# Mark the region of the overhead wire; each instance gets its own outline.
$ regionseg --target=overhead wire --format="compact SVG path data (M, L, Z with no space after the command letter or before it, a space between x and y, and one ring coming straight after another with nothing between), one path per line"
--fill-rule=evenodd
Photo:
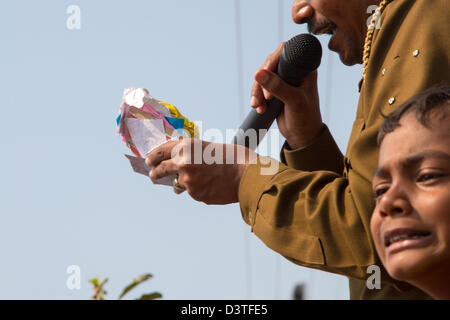
M245 102L244 101L243 69L242 35L241 18L241 5L240 0L235 0L234 4L235 14L235 31L236 53L237 88L238 96L238 111L239 121L243 119L244 115ZM251 252L250 233L248 229L248 226L244 225L243 228L244 254L244 263L245 267L244 274L246 285L246 293L247 299L252 299L252 277Z
M274 298L276 299L280 299L281 289L281 258L279 254L276 254L275 257L274 288ZM278 43L281 43L284 39L283 16L284 18L284 5L283 0L278 0Z

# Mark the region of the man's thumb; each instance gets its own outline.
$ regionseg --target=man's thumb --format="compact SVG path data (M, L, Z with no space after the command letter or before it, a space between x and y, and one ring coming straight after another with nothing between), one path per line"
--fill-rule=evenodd
M262 69L257 71L255 75L255 79L262 87L280 100L285 103L291 99L295 93L294 94L295 87L291 86L285 82L276 74L266 69Z

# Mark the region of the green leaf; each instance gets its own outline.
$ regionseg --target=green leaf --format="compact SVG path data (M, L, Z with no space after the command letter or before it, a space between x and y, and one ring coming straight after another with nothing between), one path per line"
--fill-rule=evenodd
M105 278L103 281L99 281L98 278L95 278L90 280L90 281L94 286L94 295L91 297L95 300L104 300L107 293L103 288L103 286L107 283L108 279L109 278Z
M119 299L120 299L130 291L138 285L143 282L144 282L153 277L151 274L144 274L134 279L132 283L127 286L123 291L119 297Z
M160 298L162 298L162 294L161 294L157 292L154 292L149 294L144 294L139 298L135 300L152 300Z

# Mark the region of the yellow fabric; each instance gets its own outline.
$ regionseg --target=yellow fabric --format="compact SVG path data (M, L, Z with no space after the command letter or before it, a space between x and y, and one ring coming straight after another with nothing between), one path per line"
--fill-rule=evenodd
M448 40L450 0L394 0L386 8L381 17L381 29L375 31L366 76L361 88L357 112L345 156L340 152L327 127L311 146L290 151L285 144L281 152L282 161L276 174L269 176L261 175L261 163L249 165L241 180L239 188L239 201L243 219L266 245L296 264L351 277L350 295L352 299L425 299L430 298L420 290L392 280L382 268L382 290L368 290L365 285L368 276L367 267L374 264L382 267L371 238L370 231L370 219L374 206L371 183L378 161L377 133L383 120L378 109L388 114L410 97L436 84L450 84L450 44Z
M185 130L187 130L191 136L191 137L196 138L200 137L199 136L199 131L198 126L196 126L194 122L190 122L187 118L184 117L174 105L162 101L158 101L167 107L171 113L173 117L183 119L185 120L184 125Z

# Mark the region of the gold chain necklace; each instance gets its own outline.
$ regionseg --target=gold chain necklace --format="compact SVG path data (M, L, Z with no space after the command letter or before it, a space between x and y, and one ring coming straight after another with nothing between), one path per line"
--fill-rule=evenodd
M383 0L378 7L375 12L372 18L370 25L369 25L364 45L363 58L363 79L364 79L367 71L367 67L370 55L372 44L373 37L376 26L375 26L379 21L381 15L388 3L392 1L393 0Z

